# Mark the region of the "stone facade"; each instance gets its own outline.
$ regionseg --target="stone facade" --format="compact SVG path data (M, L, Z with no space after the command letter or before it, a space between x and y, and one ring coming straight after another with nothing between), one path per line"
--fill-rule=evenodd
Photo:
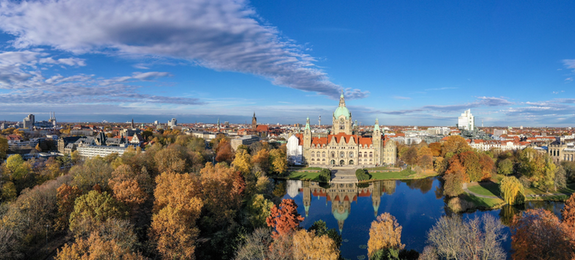
M343 93L340 98L339 105L334 112L332 120L333 125L330 134L326 136L314 136L311 131L309 117L307 120L304 133L295 135L300 141L298 144L302 146L304 162L309 165L320 166L370 166L388 164L395 164L397 149L395 142L390 140L386 140L379 126L378 120L376 119L372 136L366 136L358 135L353 129L351 114L345 104Z
M558 163L562 161L575 161L575 147L573 143L567 144L563 142L554 142L550 144L549 143L547 152L552 157L553 161Z

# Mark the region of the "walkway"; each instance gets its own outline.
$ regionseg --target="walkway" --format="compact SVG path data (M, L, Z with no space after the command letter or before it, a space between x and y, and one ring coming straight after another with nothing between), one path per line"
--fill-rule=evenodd
M333 175L334 176L330 182L331 183L358 183L357 176L356 178L355 172L356 168L346 167L339 167L335 169L331 169L331 171Z
M496 196L483 195L475 193L471 191L466 187L464 187L463 190L467 193L477 197L483 198L494 199L502 199L503 201L503 198ZM559 196L566 195L568 196L572 194L558 193L551 193L549 194L535 194L527 195L524 197L533 198L540 197L555 196Z

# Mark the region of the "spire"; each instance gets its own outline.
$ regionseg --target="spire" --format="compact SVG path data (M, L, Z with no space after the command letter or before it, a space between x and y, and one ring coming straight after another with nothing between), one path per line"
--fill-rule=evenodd
M343 90L342 88L340 98L339 107L344 107L346 106L345 101Z
M379 122L377 118L376 119L374 127L374 133L376 131L380 131Z
M305 130L310 130L310 122L309 115L306 120L306 123Z

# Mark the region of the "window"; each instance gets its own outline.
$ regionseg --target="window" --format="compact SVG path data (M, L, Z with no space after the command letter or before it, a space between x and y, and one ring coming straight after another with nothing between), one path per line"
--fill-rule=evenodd
M326 157L326 152L324 152L326 151L322 152L322 157ZM325 159L324 160L325 162Z
M335 158L335 152L332 152L331 155L332 158Z
M362 157L362 153L360 152L359 151L358 157Z
M369 157L373 157L373 152L370 152L369 155ZM371 159L370 158L370 160L371 160Z
M340 158L342 158L346 155L345 154L342 150L340 153Z
M315 157L315 152L312 151L311 153L311 157Z
M354 153L353 152L349 152L349 157L352 158L354 157Z
M367 152L364 152L364 157L367 157Z

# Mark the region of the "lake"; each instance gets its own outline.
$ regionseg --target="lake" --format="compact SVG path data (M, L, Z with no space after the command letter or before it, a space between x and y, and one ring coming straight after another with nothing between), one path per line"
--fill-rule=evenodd
M298 212L306 218L300 225L307 229L317 220L324 220L328 227L337 229L342 236L341 255L347 259L367 259L367 251L366 247L369 236L369 228L378 215L387 212L394 216L403 228L401 237L406 249L413 249L422 253L427 238L426 234L440 217L452 213L446 208L446 204L439 188L440 182L436 176L428 179L397 181L378 181L367 184L361 184L347 183L333 184L327 189L315 182L292 180L286 180L286 193L284 199L294 199L298 206ZM501 217L504 224L509 222L513 215L522 209L507 206L502 209L465 213L461 214L464 219L485 214L491 214L497 218ZM564 204L560 202L529 202L523 208L545 208L560 216L560 211ZM511 242L510 228L506 227L507 239L502 245L509 254Z

